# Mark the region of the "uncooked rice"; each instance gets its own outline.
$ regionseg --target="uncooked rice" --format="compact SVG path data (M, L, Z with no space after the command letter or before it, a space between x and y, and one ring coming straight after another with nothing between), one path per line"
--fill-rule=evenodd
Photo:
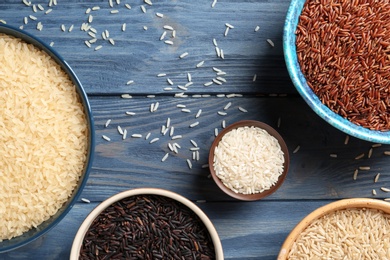
M225 186L237 193L246 194L251 194L260 193L271 188L278 180L279 176L283 173L284 165L284 155L277 139L269 134L267 131L258 127L250 127L246 126L234 129L226 133L222 138L216 147L214 153L214 160L213 164L217 177L221 179Z
M299 236L290 250L288 259L292 260L299 259L390 259L390 215L378 210L365 208L361 209L354 208L350 209L339 210L321 217L308 226Z
M4 34L0 34L0 66L1 115L0 122L2 130L0 134L2 143L0 147L2 171L0 175L0 193L2 197L0 204L0 218L2 222L0 229L0 241L10 239L38 226L57 212L68 200L77 184L86 162L88 141L88 130L86 116L81 102L74 85L68 76L52 58L44 52L21 40Z

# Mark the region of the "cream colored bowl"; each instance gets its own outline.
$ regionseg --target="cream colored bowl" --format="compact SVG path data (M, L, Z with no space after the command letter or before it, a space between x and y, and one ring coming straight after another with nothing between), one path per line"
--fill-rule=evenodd
M381 200L364 198L354 198L352 199L345 199L330 203L315 210L304 218L291 232L286 239L280 251L277 260L283 260L288 259L288 255L294 243L301 233L314 221L330 213L334 212L338 210L342 210L352 208L362 208L375 209L380 210L390 215L390 203Z
M154 188L139 188L135 189L124 191L113 196L104 201L100 204L89 214L80 227L76 235L72 245L70 256L70 260L75 260L79 259L80 250L84 239L84 237L93 221L99 214L109 206L114 203L128 197L140 195L155 195L167 197L181 203L187 207L195 213L200 219L206 227L214 244L215 254L217 260L224 260L222 245L218 234L215 228L210 220L200 208L196 206L193 202L176 193L167 190Z

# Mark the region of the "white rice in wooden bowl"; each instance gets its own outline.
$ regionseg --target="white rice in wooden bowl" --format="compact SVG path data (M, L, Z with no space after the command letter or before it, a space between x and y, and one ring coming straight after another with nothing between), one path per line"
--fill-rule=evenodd
M215 148L214 155L214 161L213 165L215 170L216 176L220 178L224 185L236 193L245 194L257 194L269 189L278 182L279 177L282 175L284 168L284 154L277 139L271 135L265 130L261 128L252 126L244 126L233 129L225 134Z
M306 259L310 260L325 259L351 259L355 260L364 259L390 259L390 215L385 213L381 210L365 208L349 208L335 211L325 215L316 220L307 227L298 237L293 244L288 256L290 260Z
M0 241L7 240L20 235L32 228L36 227L56 213L69 198L77 184L86 162L88 142L88 126L85 112L75 87L68 76L49 55L35 47L11 36L0 34L0 138L0 192L1 196L0 205Z

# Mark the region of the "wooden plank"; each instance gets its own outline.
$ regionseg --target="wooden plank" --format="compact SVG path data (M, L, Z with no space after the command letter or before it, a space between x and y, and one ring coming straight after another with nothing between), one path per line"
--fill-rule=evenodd
M274 194L267 199L271 200L334 199L352 197L372 197L372 189L377 189L379 199L388 196L379 190L381 186L390 186L388 174L388 157L383 154L385 150L390 150L389 146L375 147L371 158L366 158L373 144L350 137L349 145L344 144L346 135L331 126L311 111L301 98L266 97L220 98L215 97L205 98L167 98L163 97L123 99L116 97L90 97L94 114L96 129L96 156L90 179L84 193L86 197L99 200L125 189L147 186L165 188L178 192L194 200L230 200L230 198L221 193L210 178L208 169L201 167L207 163L209 147L214 139L215 127L220 131L223 119L228 124L244 119L262 120L277 129L284 138L289 148L291 159L291 163L288 176L283 186ZM200 161L192 161L193 168L189 169L185 159L192 159L192 153L189 149L193 146L189 140L194 140L200 148ZM170 117L170 126L174 127L174 135L182 135L182 139L172 140L168 130L165 136L161 134L161 126L165 124ZM168 149L168 143L178 142L181 147L177 155ZM360 170L357 179L353 180L354 171L361 166L368 166L372 168L367 171ZM118 126L128 131L127 138L123 140L117 129ZM150 113L150 105L159 102L159 107L156 112ZM176 105L185 105L191 112L185 113ZM382 173L379 183L374 183L374 178L377 173ZM199 126L190 129L189 125L199 121ZM143 138L131 138L131 134L141 134ZM110 136L111 142L103 140L102 135ZM200 108L203 112L199 118L194 118ZM108 118L112 120L108 128L104 126ZM160 161L167 152L169 156L165 162ZM125 115L126 111L135 112L133 116ZM226 112L227 116L219 116L218 111ZM354 158L364 153L364 158L358 160ZM241 112L238 107L248 109L247 113ZM160 138L156 143L148 143L155 138ZM228 110L223 109L228 103L232 103ZM298 152L293 153L297 146L301 146ZM147 133L151 133L149 139L145 140ZM277 126L280 117L280 127ZM338 158L333 158L333 153Z
M8 1L0 3L0 18L6 21L8 25L19 27L23 24L24 30L40 38L48 44L54 41L54 49L60 53L74 69L89 94L114 94L129 92L133 94L156 93L170 94L183 91L176 86L188 83L187 73L191 73L193 84L187 91L191 93L230 93L234 92L247 93L296 93L285 68L282 46L282 36L285 14L290 1L219 1L215 8L211 8L211 1L187 1L157 2L147 8L147 13L143 13L140 8L141 2L132 4L132 10L126 9L123 3L110 8L107 0L92 3L73 0L52 7L52 12L45 14L49 7L44 6L45 10L34 13L31 7L26 7L22 2ZM85 45L84 41L93 39L85 32L80 30L81 25L89 19L90 14L93 18L91 24L97 31L96 35L98 40L89 48ZM221 86L214 84L208 88L202 85L216 77L213 67L217 67L227 73L224 77L228 81ZM225 59L217 58L213 38L217 40L218 46L224 53ZM110 31L109 37L115 40L115 47L100 36L106 30ZM173 91L163 91L168 86L167 76L174 82ZM176 37L172 38L172 32L163 28L164 24L172 26L176 32ZM97 5L102 9L85 14L86 10ZM226 22L234 26L225 38ZM36 29L38 21L44 26L41 32ZM174 40L174 45L165 45L164 40ZM179 56L186 51L190 54L181 60ZM195 65L204 60L204 66L197 69ZM161 41L159 40L164 30L168 35ZM156 11L164 14L164 18L157 18ZM275 48L266 42L270 38L275 44ZM121 30L123 22L127 24L125 33ZM166 73L167 77L155 77L160 73ZM134 80L134 85L125 85L129 80ZM103 45L102 49L94 51L97 45ZM111 10L118 10L119 14L111 14ZM255 33L255 26L260 26L260 30ZM29 19L29 15L35 16L37 20ZM74 29L70 33L68 29L73 25ZM253 83L253 78L256 73L257 80ZM67 31L60 30L63 24ZM23 23L26 16L28 23Z
M220 237L225 255L225 259L275 259L285 238L288 234L301 219L315 209L329 202L330 201L303 201L298 204L296 202L280 201L262 201L246 203L221 202L209 203L199 203L197 204L208 216L213 223ZM79 227L89 212L93 210L97 203L92 203L88 204L80 202L76 204L64 219L55 227L45 235L37 240L17 250L2 254L0 259L31 259L32 256L42 259L69 259L69 255L74 237Z

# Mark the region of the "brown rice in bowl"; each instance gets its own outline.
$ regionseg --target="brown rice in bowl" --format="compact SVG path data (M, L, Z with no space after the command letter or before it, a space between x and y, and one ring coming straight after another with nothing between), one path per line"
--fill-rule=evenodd
M279 255L278 259L368 259L390 259L390 204L383 201L371 199L345 199L324 206L314 211L302 220L289 235L283 245Z

